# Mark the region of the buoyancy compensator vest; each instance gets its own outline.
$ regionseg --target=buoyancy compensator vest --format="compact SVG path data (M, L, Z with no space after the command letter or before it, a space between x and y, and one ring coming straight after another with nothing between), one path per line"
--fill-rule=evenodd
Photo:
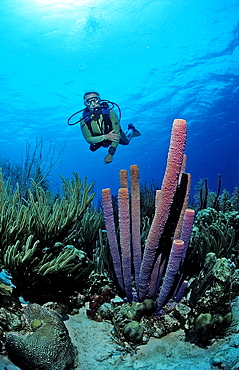
M83 111L83 117L84 121L88 128L91 133L92 137L97 135L93 132L91 124L92 120L97 121L99 120L101 114L102 114L104 125L104 134L106 134L112 131L112 123L110 117L110 112L109 105L105 102L104 102L100 104L100 107L96 107L93 112L92 114L89 109L90 108L85 108Z
M100 117L102 113L105 128L104 131L105 135L106 134L113 130L112 129L112 123L110 117L110 110L112 110L115 106L118 108L119 114L119 123L121 119L121 110L119 106L115 103L108 100L101 100L100 102L100 106L95 108L93 113L92 114L88 108L84 108L81 110L73 114L68 118L67 123L71 126L76 124L84 120L85 123L90 131L92 136L96 136L93 131L92 128L91 123L92 119L97 121ZM101 147L109 147L110 145L110 141L106 140L103 141L98 143L92 144L90 144L90 149L91 151L95 151ZM72 123L72 118L76 116L83 111L81 118Z
M97 121L100 119L100 115L102 115L104 124L104 132L102 132L102 134L106 134L112 131L112 122L110 118L110 111L109 106L106 102L102 102L99 107L94 108L94 112L90 112L89 108L85 108L83 112L83 117L84 121L88 128L91 133L92 136L98 136L94 132L91 124L92 120ZM108 140L103 140L102 142L90 144L90 149L91 151L95 151L102 147L108 148L110 146L111 142Z

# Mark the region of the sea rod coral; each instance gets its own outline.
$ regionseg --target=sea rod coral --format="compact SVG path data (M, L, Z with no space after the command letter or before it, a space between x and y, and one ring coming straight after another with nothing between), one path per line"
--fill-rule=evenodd
M134 165L130 167L130 195L128 188L127 173L124 169L120 174L120 188L118 194L120 241L120 249L115 228L110 189L102 189L102 195L107 232L114 268L119 285L129 301L137 300L141 302L146 298L157 298L157 310L161 309L168 299L175 295L183 283L179 271L183 263L190 237L194 216L194 210L186 210L190 184L190 176L184 173L186 158L184 154L187 127L186 120L176 119L173 124L166 169L161 189L155 200L155 213L144 248L143 256L140 235L140 203L138 166ZM131 267L131 251L133 255L135 290L132 286L131 278L132 274ZM158 297L158 290L162 283L162 287Z
M22 198L19 187L14 191L9 180L6 184L3 180L2 174L0 170L0 267L5 269L12 277L15 286L13 294L18 297L27 295L25 299L30 300L33 298L30 294L37 290L35 285L41 278L44 282L48 289L43 288L43 292L49 289L49 285L52 284L52 278L57 275L58 281L60 271L66 276L68 272L78 271L88 265L86 253L78 250L70 244L74 238L77 238L81 229L81 221L86 213L89 205L94 197L94 193L90 194L92 189L93 184L87 186L86 179L83 184L77 173L74 173L74 178L70 180L62 177L62 195L52 199L52 194L42 189L33 181L32 184L34 191L29 190L29 202ZM44 280L48 276L51 276L50 281Z

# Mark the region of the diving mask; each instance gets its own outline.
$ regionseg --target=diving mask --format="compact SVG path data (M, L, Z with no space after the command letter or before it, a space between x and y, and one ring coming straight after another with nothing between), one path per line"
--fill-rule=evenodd
M92 109L93 108L97 107L98 106L99 106L100 101L100 97L94 96L96 97L92 97L85 99L85 101L84 102L87 107Z

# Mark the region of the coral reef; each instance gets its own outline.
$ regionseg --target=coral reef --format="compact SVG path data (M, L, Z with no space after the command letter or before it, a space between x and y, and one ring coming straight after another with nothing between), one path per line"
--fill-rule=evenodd
M94 196L91 192L93 186L82 183L77 174L72 181L62 178L62 195L54 198L33 181L26 200L21 197L19 189L13 190L9 182L0 181L0 263L12 281L6 280L0 284L0 299L4 308L0 310L1 325L0 335L7 331L7 348L12 359L23 369L49 369L46 361L56 362L52 370L66 370L72 366L75 353L64 325L58 315L36 304L28 306L25 312L30 324L24 323L19 304L14 298L20 296L32 302L43 303L54 300L47 305L63 312L78 312L77 308L87 301L89 305L86 310L87 316L96 321L109 320L114 324L114 335L117 342L130 344L133 348L148 341L151 336L159 338L180 328L185 331L187 339L201 346L206 346L211 343L211 339L224 333L232 319L231 301L239 292L239 255L238 251L239 229L239 211L231 210L232 202L237 205L237 191L233 198L224 191L220 197L220 178L218 193L212 196L208 193L207 182L205 192L200 194L201 204L207 205L212 200L213 208L205 208L198 212L194 223L195 210L187 208L191 179L189 174L185 174L186 158L184 154L187 126L185 120L174 120L166 169L161 190L155 188L152 207L152 190L140 189L138 165L130 165L130 180L126 170L120 170L120 185L116 209L110 189L103 189L102 194L104 213L89 206ZM38 351L47 351L43 361L38 354L35 343L42 340L47 335L46 345L50 347L50 341L61 342L54 352L49 351L41 344ZM29 330L28 335L12 334L8 331ZM65 340L65 352L59 348ZM105 220L106 232L103 227L103 213ZM142 198L145 194L147 198L144 203ZM215 357L214 362L220 361Z
M36 288L47 286L48 290L54 285L51 295L55 289L54 281L54 274L61 281L61 275L70 280L69 271L75 279L90 264L85 253L67 244L77 238L82 227L81 222L95 194L90 194L93 184L87 185L86 180L82 183L76 172L74 173L74 179L62 179L62 196L56 198L53 202L51 194L39 187L33 182L34 193L29 190L29 201L27 202L21 197L19 187L14 192L9 182L5 184L0 173L0 266L10 273L14 285L13 294L18 297L22 295L28 300L33 293L32 301L35 301L37 295Z
M175 267L174 272L169 268L166 281L172 279L170 284L163 286L163 298L158 300L158 310L174 293L173 289L179 288L179 269L183 262L190 236L195 211L191 211L193 217L186 217L183 222L183 216L187 214L186 208L189 190L190 176L181 173L185 166L184 150L186 139L186 122L182 120L175 120L173 124L169 151L166 169L161 191L157 195L155 202L155 214L145 243L143 257L141 242L140 198L138 166L134 165L130 167L131 202L129 207L129 197L127 173L124 169L120 173L120 181L121 187L118 194L120 250L118 244L114 221L114 214L111 199L110 189L103 189L102 194L106 226L110 249L116 275L119 286L129 301L135 300L142 301L147 297L155 299L158 294L158 289L167 267L170 251L172 249L171 258L172 262L177 248L172 248L172 240L174 236L181 237L181 229L189 222L188 232L184 234L177 265L173 261L171 265ZM131 274L131 248L132 248L134 271L135 288L132 287Z
M157 183L153 182L149 182L149 183L140 184L140 207L141 217L143 218L148 217L151 221L152 223L152 218L154 214L155 208L155 196L156 192L159 188Z
M160 338L171 332L187 327L192 309L184 303L177 303L170 301L166 304L159 314L155 315L156 301L148 298L141 302L125 302L117 296L108 303L104 303L99 309L98 313L104 319L112 321L114 328L113 333L115 340L121 344L133 349L140 344L145 344L149 341L150 337Z
M119 222L119 238L116 231L110 189L103 189L102 194L106 226L111 254L120 294L129 302L111 310L108 304L106 312L114 324L116 333L120 339L135 343L145 342L145 337L152 335L160 337L180 327L184 329L189 339L199 344L204 345L230 325L231 319L231 300L238 290L239 286L238 259L238 211L232 211L225 213L218 211L214 208L204 209L198 213L189 252L188 247L191 236L195 211L187 208L189 190L190 186L190 176L183 173L185 169L184 142L185 138L181 130L185 129L185 122L174 120L166 171L161 190L157 190L155 196L155 213L151 226L145 220L141 222L140 211L139 173L136 165L130 167L130 191L128 190L127 171L123 169L120 173L120 188L118 194ZM153 316L139 318L132 313L134 304L141 305L148 297L158 304ZM149 228L146 242L142 243L141 229L144 233ZM219 204L220 181L219 177L219 189L214 200L214 204ZM186 299L180 301L186 290L190 292ZM185 279L191 278L188 288ZM177 141L179 133L181 140ZM135 270L130 270L132 264ZM130 311L130 316L124 313ZM132 284L132 275L134 279Z
M195 201L193 205L194 209L197 211L208 208L213 208L218 211L226 212L231 211L239 211L239 191L238 187L235 187L233 193L231 194L225 189L222 190L222 194L220 196L221 188L221 177L222 176L218 175L218 185L217 192L210 191L208 185L208 179L200 179L195 187L195 191L194 198Z
M149 281L158 247L159 240L163 233L178 185L179 178L181 171L183 160L185 144L186 144L186 136L187 126L185 121L181 120L174 120L171 137L166 169L161 189L159 201L156 208L155 214L147 239L140 269L139 284L139 300L146 298Z
M31 332L24 336L17 333L7 333L6 338L6 346L9 357L13 362L23 370L69 370L73 368L76 354L76 350L72 343L67 330L59 314L53 311L47 310L39 305L37 304L29 304L25 310L24 314L30 325Z
M193 227L190 243L187 253L185 265L185 273L190 277L197 275L203 267L206 255L211 252L215 253L218 258L222 257L231 258L238 268L239 264L238 242L239 242L239 211L230 211L226 212L218 211L213 208L206 208L197 213Z
M100 314L99 309L103 304L108 303L110 302L113 295L112 292L111 288L107 286L103 287L105 288L99 289L99 290L98 294L94 294L89 297L89 307L86 311L88 317L97 321L102 321L102 318Z
M228 259L224 257L220 258L216 257L215 253L208 253L205 260L204 267L198 276L191 281L190 286L190 290L189 303L192 307L191 318L189 321L188 337L197 343L208 344L213 337L221 332L221 333L230 325L232 317L231 311L232 291L232 278L234 270L233 266Z
M139 322L132 320L134 321L131 321L127 324L125 325L123 329L123 333L126 338L128 341L135 342L140 342L142 341L144 329L142 325L141 326Z
M156 306L156 302L150 299L146 299L142 302L128 302L126 303L118 298L114 298L107 303L102 304L98 312L103 319L111 320L114 325L114 335L116 340L122 343L129 342L133 345L138 344L143 342L146 343L147 339L143 336L146 329L144 325L141 324L141 319L145 316L150 317L154 314Z
M26 204L20 195L19 190L13 191L9 183L5 185L0 174L0 209L1 213L0 232L0 238L2 253L6 252L8 247L18 241L25 242L30 235L33 235L34 242L39 240L42 248L51 246L56 242L68 243L76 233L75 229L78 230L78 223L82 218L88 206L94 197L94 194L90 194L93 185L87 186L86 181L82 182L75 172L75 179L70 180L62 178L62 195L61 199L57 199L52 203L51 195L33 183L34 189L34 195L29 189L29 195L30 201Z
M96 211L93 207L89 207L89 209L84 214L82 220L81 218L77 242L77 248L86 252L88 257L92 259L94 251L93 249L95 248L96 244L102 235L99 235L104 219L103 214L103 212Z
M54 173L57 168L57 164L64 150L64 146L57 154L55 144L50 142L47 149L42 138L36 138L35 143L26 141L26 146L25 157L21 163L13 163L6 159L4 159L0 154L0 167L3 173L3 179L7 182L11 178L11 185L14 190L19 189L20 194L25 200L29 200L29 188L34 192L34 188L32 185L32 180L44 190L48 190L50 188L50 184L48 177Z
M161 189L156 191L155 198L155 212L151 226L148 222L150 218L144 218L141 222L139 175L138 166L134 165L130 166L130 193L128 189L127 170L120 170L120 187L118 194L119 238L116 229L114 212L111 200L111 194L110 189L102 189L102 195L107 233L112 260L120 294L128 301L123 307L114 309L111 318L114 324L119 339L122 335L126 340L133 342L145 341L144 333L152 334L156 329L152 331L152 321L148 320L147 329L136 316L122 318L125 305L130 305L130 313L135 303L141 306L146 299L152 299L155 305L154 312L162 318L161 311L171 298L179 302L185 291L187 284L183 279L184 275L183 266L194 220L195 211L187 208L190 185L190 175L185 174L186 157L184 153L186 138L186 122L182 120L175 120L173 124L166 170ZM171 328L180 327L180 323L171 314L168 324L165 316L163 325L158 318L162 328L161 332L165 335ZM141 229L143 233L148 233L145 244L142 240ZM131 265L135 267L131 271ZM134 278L132 285L132 274Z

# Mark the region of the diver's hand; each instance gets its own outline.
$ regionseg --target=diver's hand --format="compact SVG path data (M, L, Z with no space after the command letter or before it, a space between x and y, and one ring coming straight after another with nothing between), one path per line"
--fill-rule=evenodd
M119 142L120 135L119 134L115 134L113 129L112 131L107 134L104 135L105 140L108 140L112 142Z
M111 154L107 154L107 155L104 159L104 163L107 164L111 163L113 160L113 156Z

